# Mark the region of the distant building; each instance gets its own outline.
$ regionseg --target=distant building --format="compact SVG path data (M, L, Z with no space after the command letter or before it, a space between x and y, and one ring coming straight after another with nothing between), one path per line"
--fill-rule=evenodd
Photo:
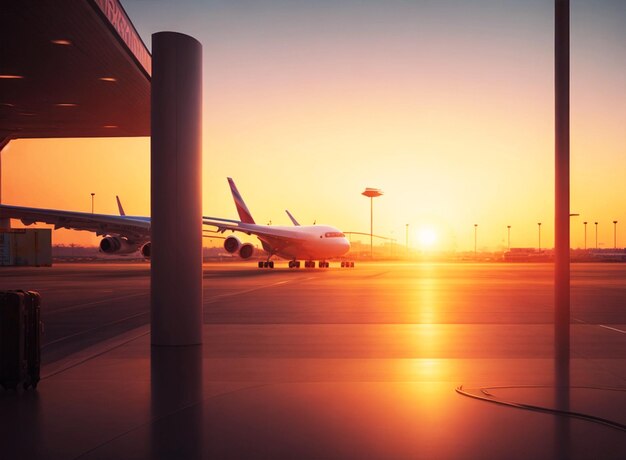
M505 252L503 258L504 262L544 262L553 260L553 250L540 250L536 248L511 248L510 250Z

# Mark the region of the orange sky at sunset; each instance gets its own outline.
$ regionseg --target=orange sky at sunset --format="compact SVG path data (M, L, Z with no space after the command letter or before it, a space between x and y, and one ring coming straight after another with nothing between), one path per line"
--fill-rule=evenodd
M301 223L330 223L346 231L369 231L369 200L359 194L366 187L380 187L386 194L375 200L375 232L404 242L405 224L410 223L412 247L417 247L420 228L433 228L438 237L433 249L473 251L475 222L478 226L478 247L495 251L506 246L506 226L511 224L511 246L528 247L537 245L537 222L542 222L542 246L553 246L553 99L552 2L535 1L424 2L426 6L405 2L389 2L384 9L375 2L342 2L342 6L314 6L301 2L267 2L240 7L212 2L173 7L165 2L122 1L148 48L152 31L172 29L193 35L204 44L204 215L237 218L225 177L233 176L257 223L290 224L284 210L288 208ZM583 221L588 221L588 246L594 245L593 221L599 221L599 247L613 247L613 220L618 220L618 245L626 245L626 51L626 6L608 1L572 3L571 157L572 207L572 247L583 247ZM13 140L2 154L2 199L5 204L90 211L90 192L96 192L96 212L117 213L115 195L119 194L128 214L149 215L149 138ZM97 244L99 239L86 232L58 231L53 243Z

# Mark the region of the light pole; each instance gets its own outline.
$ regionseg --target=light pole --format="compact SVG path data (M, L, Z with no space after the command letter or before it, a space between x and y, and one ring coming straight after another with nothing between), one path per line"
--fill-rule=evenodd
M541 227L542 223L540 222L538 222L538 246L539 252L541 249Z
M588 222L586 221L582 223L584 224L584 248L586 251L587 247L587 226Z
M595 226L595 248L598 249L598 221L594 222Z
M406 227L406 252L408 255L409 245L409 225L407 222Z
M511 225L507 225L507 236L508 250L510 251L511 248L510 243L510 237Z
M475 242L474 247L475 259L477 259L477 230L478 224L474 224L474 244Z
M613 221L614 227L614 249L617 249L616 238L616 226L618 222L619 221L615 220Z
M91 213L94 214L94 201L95 193L92 192L91 195Z
M383 195L383 193L380 189L372 188L367 187L362 194L363 195L370 198L370 258L373 259L373 198Z

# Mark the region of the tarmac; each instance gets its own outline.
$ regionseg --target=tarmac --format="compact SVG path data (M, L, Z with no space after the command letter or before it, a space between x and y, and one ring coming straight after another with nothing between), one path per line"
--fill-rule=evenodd
M149 264L59 264L50 268L0 268L0 289L29 289L41 292L46 330L43 340L43 378L36 391L0 391L0 458L13 459L209 458L214 459L588 459L626 459L626 397L626 264L576 264L572 266L572 342L568 388L558 387L553 362L552 264L513 264L357 263L356 268L304 269L258 269L251 263L205 264L203 346L174 348L150 347L149 330ZM571 415L521 408L519 404L561 410ZM455 391L459 389L486 400L474 399Z

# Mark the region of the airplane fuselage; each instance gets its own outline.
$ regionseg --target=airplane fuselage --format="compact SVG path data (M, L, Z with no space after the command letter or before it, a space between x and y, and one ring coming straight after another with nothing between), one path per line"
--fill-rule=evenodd
M335 227L323 225L289 227L285 226L268 226L253 224L240 224L241 230L248 229L260 239L265 249L282 258L290 260L326 260L340 257L346 254L350 248L350 243L343 233ZM271 235L266 234L271 228Z

